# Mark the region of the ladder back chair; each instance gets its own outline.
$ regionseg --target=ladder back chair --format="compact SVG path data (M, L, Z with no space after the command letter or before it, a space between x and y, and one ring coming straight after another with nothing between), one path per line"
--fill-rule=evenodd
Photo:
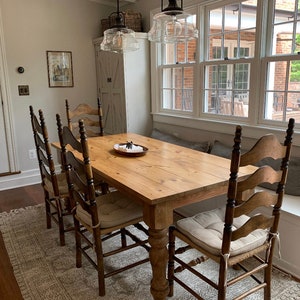
M149 261L148 230L139 223L143 220L143 214L142 207L134 202L125 195L116 190L96 197L92 168L90 162L87 137L83 121L79 119L80 143L75 137L67 126L62 127L59 116L57 114L58 133L59 131L62 152L69 188L72 206L74 207L73 212L75 228L76 248L76 265L78 268L82 266L82 254L94 266L98 273L99 295L104 297L105 293L105 278L109 277ZM137 247L141 247L146 250L145 257L141 259L137 259L132 263L127 264L125 259L123 262L121 257L118 265L106 270L105 258ZM116 248L103 251L103 243L111 238L120 236L120 245ZM77 160L74 155L67 146L73 141L78 143L74 149L82 153L82 161ZM134 227L140 233L141 239L131 231ZM95 250L96 258L92 255ZM127 242L126 236L130 238Z
M278 227L291 150L294 120L290 118L284 144L280 143L275 135L269 134L260 138L251 150L241 155L240 147L242 130L240 126L236 126L231 162L226 206L209 211L199 213L193 216L177 221L176 226L171 226L169 234L169 254L168 275L170 287L169 297L173 295L174 280L187 290L198 299L204 299L185 282L179 279L177 273L184 270L193 272L200 279L214 288L216 292L215 299L227 299L227 288L247 278L253 278L256 282L247 290L246 284L230 290L239 293L239 295L230 295L230 299L241 299L259 290L264 288L264 299L271 299L271 287L272 261L275 243L278 238ZM218 280L213 280L201 272L201 265L195 266L201 262L205 263L206 259L212 259L218 264ZM248 165L260 166L244 180L238 177L239 168ZM201 255L192 261L185 261L180 254L189 249L197 249ZM275 170L265 162L271 159L281 160L280 170ZM276 193L270 190L259 188L262 183L278 184ZM188 246L175 249L175 236L189 245ZM232 268L235 277L227 278L228 268Z
M97 108L93 108L87 104L82 103L78 105L74 110L70 110L69 104L67 99L65 100L66 114L67 118L68 126L73 133L73 135L75 132L78 138L78 134L79 130L78 129L78 120L80 119L84 120L84 122L88 138L89 137L100 136L104 135L103 115L101 103L99 98L97 98Z
M71 215L68 188L66 178L64 173L57 173L55 169L55 164L53 158L49 141L48 132L42 110L39 110L39 121L34 111L33 107L30 105L30 112L33 134L39 166L41 178L41 185L42 185L45 197L47 228L51 228L51 220L58 224L59 230L60 246L65 246L65 232L67 232L74 229L74 226L70 224L66 227L64 220L67 215Z

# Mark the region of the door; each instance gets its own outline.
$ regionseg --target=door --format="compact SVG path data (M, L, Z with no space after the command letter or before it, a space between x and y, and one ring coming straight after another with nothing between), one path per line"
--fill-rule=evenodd
M7 64L5 60L5 45L4 41L2 24L0 21L0 176L14 174L19 173L17 164L17 160L13 132L12 111L11 106L11 100L9 96L9 92L8 87L9 85L7 76L8 72L7 68ZM1 19L1 13L0 16Z
M117 54L104 51L97 51L97 69L98 91L102 106L105 132L109 134L126 133L126 111L124 85L124 76L123 57L121 54Z

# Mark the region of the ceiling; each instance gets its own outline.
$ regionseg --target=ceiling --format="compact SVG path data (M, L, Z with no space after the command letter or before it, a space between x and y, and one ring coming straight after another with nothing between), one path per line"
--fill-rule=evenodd
M117 1L118 0L88 0L91 1L103 4L114 7L116 7ZM138 0L120 0L120 7L121 7L128 4L133 3L134 3Z

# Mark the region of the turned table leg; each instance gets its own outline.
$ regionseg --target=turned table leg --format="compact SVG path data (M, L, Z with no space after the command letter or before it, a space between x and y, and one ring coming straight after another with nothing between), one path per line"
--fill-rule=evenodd
M168 241L168 229L155 230L149 228L149 242L151 246L150 254L149 255L152 268L152 272L153 276L151 283L151 294L155 300L165 300L168 294L169 290L168 283L166 277L166 272L168 257L167 245Z

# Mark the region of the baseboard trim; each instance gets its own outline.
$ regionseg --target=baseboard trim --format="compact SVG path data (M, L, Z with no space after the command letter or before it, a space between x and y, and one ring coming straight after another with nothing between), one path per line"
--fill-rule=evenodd
M300 270L298 266L297 265L293 265L288 262L281 259L276 256L274 256L273 259L273 264L274 266L288 274L289 274L299 281L300 281Z
M24 186L36 184L41 182L41 179L39 169L35 169L27 171L22 171L22 172L18 174L0 177L0 191L5 190L16 188Z

